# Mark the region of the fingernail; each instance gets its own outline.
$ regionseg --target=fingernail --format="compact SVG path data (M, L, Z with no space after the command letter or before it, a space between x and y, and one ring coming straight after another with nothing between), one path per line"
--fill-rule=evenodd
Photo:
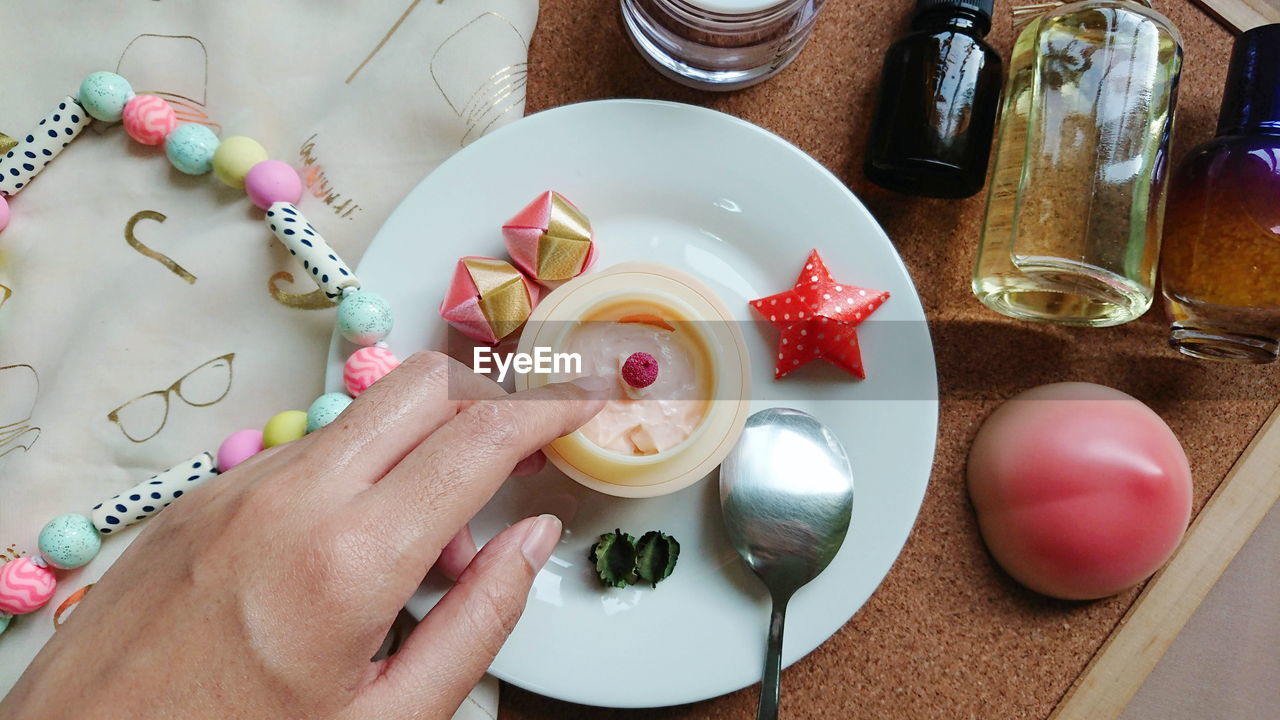
M537 518L524 538L521 544L521 551L530 566L536 570L542 568L550 557L560 539L562 527L560 520L555 515L545 514Z
M605 376L593 375L582 376L571 381L575 385L589 393L596 394L607 390L613 382L613 378Z

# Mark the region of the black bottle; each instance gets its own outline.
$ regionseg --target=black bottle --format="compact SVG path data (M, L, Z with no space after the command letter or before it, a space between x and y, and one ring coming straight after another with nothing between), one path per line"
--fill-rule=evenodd
M935 197L966 197L976 194L984 185L1002 81L1002 65L998 53L982 39L990 29L993 0L919 0L911 24L912 32L892 45L886 54L879 95L878 106L871 130L865 164L865 175L877 185L908 194Z

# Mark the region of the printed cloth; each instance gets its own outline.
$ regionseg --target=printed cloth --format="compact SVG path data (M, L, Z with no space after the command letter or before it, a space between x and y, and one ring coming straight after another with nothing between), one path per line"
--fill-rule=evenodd
M12 219L0 243L0 561L34 553L42 523L62 513L81 512L158 471L216 447L231 431L259 426L282 409L304 409L319 392L335 312L273 236L243 194L211 178L184 176L169 166L162 149L135 144L120 126L95 123L11 201ZM299 170L307 187L299 208L351 267L400 198L439 163L486 132L523 115L527 46L537 16L537 0L440 0L363 3L322 0L228 1L213 3L127 0L27 2L7 2L0 17L0 131L17 138L96 70L117 71L139 92L160 95L176 108L180 121L206 123L221 137L248 135ZM33 615L17 617L0 641L0 695L7 691L42 645L145 523L106 538L100 555L85 568L61 573L53 602ZM487 679L458 714L460 718L496 717L496 681Z

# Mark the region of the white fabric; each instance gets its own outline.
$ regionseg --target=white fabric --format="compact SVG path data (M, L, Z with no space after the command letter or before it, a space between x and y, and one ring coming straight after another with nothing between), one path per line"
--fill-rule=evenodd
M305 409L319 390L334 311L295 309L273 299L267 280L282 270L295 275L284 290L301 295L317 289L275 240L245 196L207 177L190 178L172 170L161 149L138 146L119 127L92 126L21 193L10 199L13 220L0 237L0 283L13 291L0 310L0 454L0 529L0 549L7 557L35 554L40 526L59 513L82 512L148 475L217 445L233 430L257 427L281 409ZM307 0L83 3L9 0L0 17L0 131L18 137L93 70L118 70L140 92L168 92L188 116L208 115L220 136L249 135L301 171L310 185L299 207L353 268L372 235L407 191L446 157L485 132L522 115L525 59L537 12L536 0L408 0L374 3ZM131 442L107 413L139 395L168 387L192 369L232 352L230 387L221 401L197 408L170 392L164 426L146 442ZM19 617L0 639L0 693L5 693L54 629L55 608L102 574L143 523L105 541L101 555L83 570L62 573L54 601L34 615ZM206 403L226 386L224 366L214 363L183 386L190 400ZM496 684L491 680L458 717L496 716ZM161 213L136 220L135 239L183 268L185 276L126 242L125 226L140 210ZM159 417L136 405L121 414L137 437L158 426ZM156 395L141 403L163 404Z

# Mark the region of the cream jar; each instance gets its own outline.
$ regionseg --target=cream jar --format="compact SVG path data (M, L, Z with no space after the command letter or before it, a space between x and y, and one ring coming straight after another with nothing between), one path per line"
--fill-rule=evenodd
M659 380L650 388L669 393L664 377L684 378L678 399L665 400L625 386L614 367L610 369L619 389L602 415L621 416L630 404L666 402L666 413L684 425L696 420L692 427L651 428L653 437L672 437L671 430L687 436L673 444L659 442L656 451L647 439L628 452L595 443L583 429L551 442L543 451L555 466L579 483L604 493L621 497L655 497L689 487L716 468L736 442L749 412L750 362L741 329L725 305L697 279L659 264L626 263L573 279L542 299L529 318L518 345L519 354L534 355L540 347L555 353L565 353L586 340L594 342L617 323L622 345L631 340L641 342L645 333L621 325L635 323L648 324L674 334L663 345L666 363L691 363L694 367L659 367ZM573 377L564 371L517 374L515 380L518 391ZM656 417L663 414L650 412L638 416ZM598 440L601 433L588 429Z

